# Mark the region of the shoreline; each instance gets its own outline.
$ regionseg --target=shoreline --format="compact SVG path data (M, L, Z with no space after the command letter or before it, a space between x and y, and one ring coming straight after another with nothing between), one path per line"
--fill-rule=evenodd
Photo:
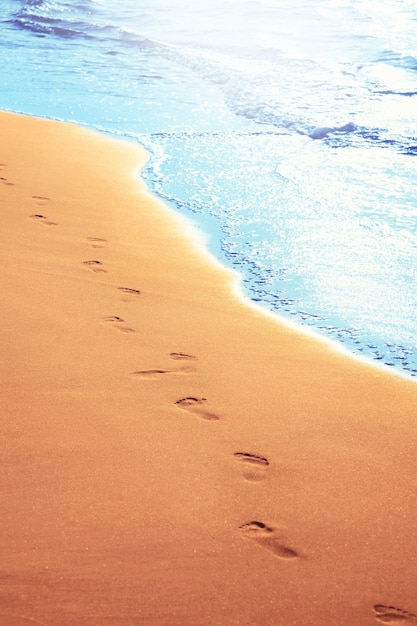
M208 242L211 235L206 232L202 226L190 216L172 206L154 191L148 187L146 180L139 175L140 171L145 168L147 162L151 156L147 149L135 135L121 135L106 129L75 121L67 121L63 118L53 117L40 117L35 114L13 111L9 109L0 109L0 111L8 114L31 118L36 120L41 119L55 123L72 125L107 138L111 141L121 141L139 147L145 156L138 171L138 182L145 187L148 195L175 215L183 224L184 229L194 241L198 249L199 254L204 255L217 266L234 275L235 279L231 287L236 297L242 301L243 305L252 308L281 325L287 326L302 334L325 343L341 355L355 360L365 365L376 368L407 381L417 383L417 374L407 373L405 369L390 365L369 355L355 352L344 343L335 339L331 336L321 332L316 326L307 324L270 309L266 305L253 300L246 294L242 283L245 277L231 264L224 263L211 248Z
M355 356L340 355L333 341L314 337L246 300L234 274L204 250L185 220L150 194L136 173L147 157L137 145L65 123L2 112L1 116L1 278L4 307L2 330L3 358L1 371L4 511L2 529L6 584L0 614L5 626L30 624L195 625L362 625L398 620L414 623L417 612L414 591L417 567L410 556L417 547L414 504L417 389L413 380Z

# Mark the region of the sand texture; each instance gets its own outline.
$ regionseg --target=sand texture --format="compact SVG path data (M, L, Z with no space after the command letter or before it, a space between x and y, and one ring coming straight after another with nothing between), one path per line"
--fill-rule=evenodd
M243 303L236 295L235 276L211 259L183 221L146 192L136 173L147 157L138 147L68 125L4 113L0 115L0 192L1 370L0 374L1 516L0 626L217 626L365 626L382 623L417 624L417 384L341 355L328 344L287 327Z

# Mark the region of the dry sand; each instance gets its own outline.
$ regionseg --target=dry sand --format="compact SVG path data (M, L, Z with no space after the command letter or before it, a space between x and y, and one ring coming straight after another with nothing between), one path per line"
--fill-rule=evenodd
M273 320L237 298L235 276L211 259L180 218L148 194L136 173L146 157L138 147L68 125L4 113L0 114L1 316L1 569L0 626L87 626L180 625L363 626L381 623L417 624L417 563L416 500L417 385L338 353L333 347Z

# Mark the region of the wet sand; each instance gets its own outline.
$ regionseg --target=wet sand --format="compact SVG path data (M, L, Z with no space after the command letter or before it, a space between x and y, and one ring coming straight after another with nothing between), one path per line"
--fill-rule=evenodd
M0 625L97 626L215 626L345 626L387 623L417 624L416 580L417 384L344 355L328 344L265 315L239 298L236 276L211 258L190 226L149 194L136 173L147 157L139 147L69 125L4 113L0 114L0 277L2 294L0 408L2 514L0 518L2 547Z

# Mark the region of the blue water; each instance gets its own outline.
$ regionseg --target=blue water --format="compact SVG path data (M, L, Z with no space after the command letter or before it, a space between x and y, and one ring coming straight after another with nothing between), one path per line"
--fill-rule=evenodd
M0 109L71 121L140 142L152 155L143 175L149 187L173 207L190 217L208 234L208 247L225 263L240 271L245 294L270 310L312 328L355 352L414 377L417 373L417 31L417 6L413 0L198 0L66 0L3 0L0 9Z

